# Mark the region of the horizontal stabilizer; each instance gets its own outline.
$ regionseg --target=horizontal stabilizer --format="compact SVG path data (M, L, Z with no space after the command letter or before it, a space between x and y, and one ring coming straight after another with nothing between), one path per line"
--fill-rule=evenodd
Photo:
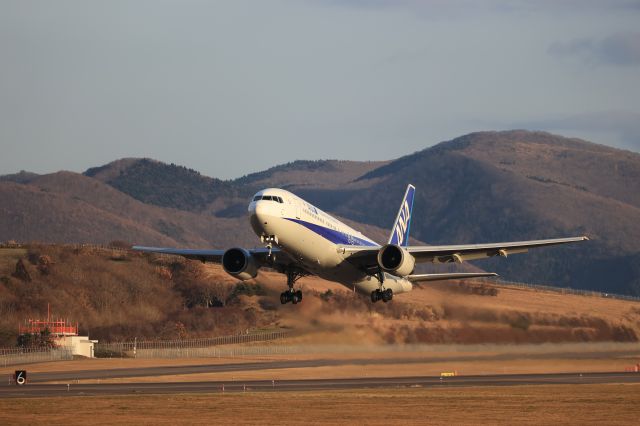
M495 277L499 275L495 273L440 273L438 274L426 274L410 275L406 277L409 281L413 282L430 281L434 281L456 279L476 278L481 277Z

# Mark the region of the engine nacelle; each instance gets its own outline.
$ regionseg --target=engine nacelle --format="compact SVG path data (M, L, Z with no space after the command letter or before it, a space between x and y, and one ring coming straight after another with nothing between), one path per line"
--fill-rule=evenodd
M404 249L396 245L389 244L384 246L379 250L377 258L378 264L382 269L395 275L403 277L410 274L414 271L415 263L415 258Z
M244 281L245 280L251 279L256 277L258 272L258 267L254 257L247 250L240 248L232 248L225 251L222 258L222 264L224 271L234 277Z

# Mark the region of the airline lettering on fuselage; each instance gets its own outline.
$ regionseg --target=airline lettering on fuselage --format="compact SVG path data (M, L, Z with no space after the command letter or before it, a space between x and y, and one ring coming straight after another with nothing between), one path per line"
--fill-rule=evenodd
M405 200L401 211L398 220L396 227L397 242L398 246L403 244L404 235L407 229L409 218L409 206L407 201Z

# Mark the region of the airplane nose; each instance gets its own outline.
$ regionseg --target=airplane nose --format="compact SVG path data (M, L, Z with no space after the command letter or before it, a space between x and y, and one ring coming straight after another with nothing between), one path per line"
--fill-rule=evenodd
M267 216L269 212L269 206L263 202L260 201L255 203L254 208L251 216L255 216L256 220L261 223L263 223L267 221Z
M268 221L267 214L268 216L268 206L265 205L264 202L259 201L254 203L249 209L250 215L250 222L253 228L257 233L261 233Z

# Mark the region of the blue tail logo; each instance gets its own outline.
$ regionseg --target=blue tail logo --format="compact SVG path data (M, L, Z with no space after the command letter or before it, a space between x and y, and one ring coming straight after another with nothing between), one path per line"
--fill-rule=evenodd
M390 238L388 243L403 246L407 246L409 241L409 232L415 189L413 185L409 184L406 191L395 221Z

